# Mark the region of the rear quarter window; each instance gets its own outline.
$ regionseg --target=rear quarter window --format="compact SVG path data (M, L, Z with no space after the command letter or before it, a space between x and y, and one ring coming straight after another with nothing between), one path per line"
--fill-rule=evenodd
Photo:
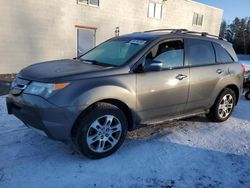
M216 62L219 63L227 63L234 62L233 58L230 55L220 44L213 43L215 49L216 55Z
M187 42L187 46L188 62L190 66L208 65L215 64L215 55L213 47L211 42L203 40L197 39L188 39Z

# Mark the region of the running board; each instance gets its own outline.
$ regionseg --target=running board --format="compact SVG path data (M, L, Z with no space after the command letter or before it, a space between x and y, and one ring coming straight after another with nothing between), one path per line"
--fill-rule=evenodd
M205 114L209 112L205 111L201 111L203 112L199 112L190 114L182 115L174 117L168 118L161 120L157 120L147 121L140 124L142 126L148 125L161 124L168 122L175 121L173 120L178 120L192 117Z

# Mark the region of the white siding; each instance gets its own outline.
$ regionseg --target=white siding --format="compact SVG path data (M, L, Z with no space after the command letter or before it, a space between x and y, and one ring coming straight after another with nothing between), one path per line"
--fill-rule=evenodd
M0 3L0 21L1 25L0 34L0 74L11 73L15 73L27 66L34 63L53 59L70 58L76 56L77 38L75 25L92 26L97 28L96 35L96 43L98 44L115 35L115 27L120 26L120 34L123 34L150 29L165 28L186 28L191 30L206 31L212 34L218 34L223 11L219 9L214 8L201 4L186 0L169 0L165 2L161 0L152 1L162 3L162 19L148 18L148 12L149 0L100 0L100 7L94 7L76 3L76 0L50 0L36 1L32 0L12 1L1 0ZM192 23L194 11L203 15L203 26L193 26Z

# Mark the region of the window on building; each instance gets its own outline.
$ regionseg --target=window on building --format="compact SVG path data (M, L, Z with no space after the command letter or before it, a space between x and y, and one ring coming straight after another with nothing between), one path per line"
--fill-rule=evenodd
M78 3L81 4L85 4L90 5L99 6L99 0L78 0Z
M215 49L216 55L216 61L219 63L227 63L232 62L234 61L227 51L220 45L215 43L213 43Z
M215 64L215 56L213 47L211 42L203 40L195 39L189 39L187 40L188 42L187 47L188 51L187 56L188 54L188 59L189 65L193 66L202 65L208 65Z
M194 13L193 18L193 25L195 25L202 26L203 22L203 15L196 13Z
M156 3L150 2L149 4L148 17L152 18L161 19L162 11L162 4L158 3Z

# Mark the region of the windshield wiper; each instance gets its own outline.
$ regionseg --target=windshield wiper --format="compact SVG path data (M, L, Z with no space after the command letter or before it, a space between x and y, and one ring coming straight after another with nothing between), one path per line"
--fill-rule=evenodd
M90 60L78 58L82 61L88 62L92 63L91 64L103 66L108 67L113 66L115 65L108 64L94 60Z

